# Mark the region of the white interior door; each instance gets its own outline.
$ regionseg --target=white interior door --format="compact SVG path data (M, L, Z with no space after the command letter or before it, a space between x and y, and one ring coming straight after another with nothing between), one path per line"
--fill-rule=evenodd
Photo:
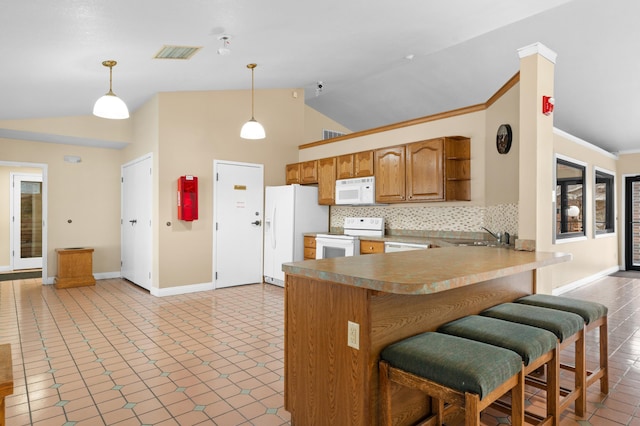
M13 245L12 250L13 270L42 268L43 228L43 204L42 175L11 173L12 187L12 235Z
M151 218L152 204L152 157L149 155L122 166L121 195L122 199L121 230L121 271L122 277L148 290L151 290L152 228Z
M263 227L263 165L259 164L239 163L214 160L214 246L213 273L214 287L218 288L262 282Z

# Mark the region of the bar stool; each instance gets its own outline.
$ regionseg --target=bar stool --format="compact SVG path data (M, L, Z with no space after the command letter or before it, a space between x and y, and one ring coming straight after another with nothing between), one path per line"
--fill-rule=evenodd
M447 323L439 328L438 332L444 333L485 343L511 350L520 355L522 359L525 376L539 368L546 365L548 373L546 385L547 413L546 418L525 412L525 417L528 422L540 425L559 425L559 414L558 410L560 394L559 383L559 357L557 353L557 337L551 332L543 329L517 323L476 315L472 315ZM496 405L499 410L507 412L508 406L498 401Z
M599 360L597 369L591 371L587 370L586 387L589 387L599 380L600 382L600 391L606 395L609 391L608 366L608 318L607 320L608 309L606 306L599 303L558 296L539 294L534 294L517 299L515 302L529 305L542 307L575 313L581 316L585 323L585 334L597 328L599 331ZM561 368L574 372L574 366L561 363Z
M430 417L439 425L444 424L445 416L456 409L464 409L466 426L480 425L480 412L507 392L511 391L512 407L512 425L522 425L524 420L524 379L521 357L513 351L479 342L441 333L427 332L397 342L386 347L381 353L381 359L379 363L380 383L381 425L392 426L391 384L395 383L421 391L434 400Z
M486 316L545 329L555 334L559 342L558 351L560 353L574 343L575 355L574 386L561 397L559 407L559 414L566 410L572 402L575 402L575 414L580 417L584 417L586 409L586 369L584 329L584 321L579 315L563 311L516 303L504 303L485 310L480 315ZM544 389L544 383L539 383L538 387Z

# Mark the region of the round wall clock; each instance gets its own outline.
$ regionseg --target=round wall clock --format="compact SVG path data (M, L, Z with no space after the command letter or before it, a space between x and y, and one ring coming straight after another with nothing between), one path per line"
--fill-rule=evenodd
M508 153L511 147L512 143L512 130L510 124L501 124L498 129L496 137L496 146L497 150L500 154L504 154Z

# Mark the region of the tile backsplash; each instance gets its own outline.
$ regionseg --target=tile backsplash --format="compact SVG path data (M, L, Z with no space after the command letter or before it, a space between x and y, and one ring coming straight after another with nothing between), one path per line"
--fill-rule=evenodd
M427 231L462 233L483 233L481 227L486 227L495 232L502 232L506 231L513 235L517 234L518 226L518 204L504 204L491 206L356 206L331 206L331 212L330 225L332 230L342 229L345 217L384 217L387 234L401 234L407 231L417 231L421 233Z

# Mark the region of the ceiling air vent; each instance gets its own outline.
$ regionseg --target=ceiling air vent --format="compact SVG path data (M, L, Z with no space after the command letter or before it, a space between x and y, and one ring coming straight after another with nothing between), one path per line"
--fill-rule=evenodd
M345 133L331 130L323 129L323 140L330 139L345 135Z
M156 54L154 57L156 59L177 59L186 60L190 59L193 55L199 51L203 47L183 46L164 45Z

